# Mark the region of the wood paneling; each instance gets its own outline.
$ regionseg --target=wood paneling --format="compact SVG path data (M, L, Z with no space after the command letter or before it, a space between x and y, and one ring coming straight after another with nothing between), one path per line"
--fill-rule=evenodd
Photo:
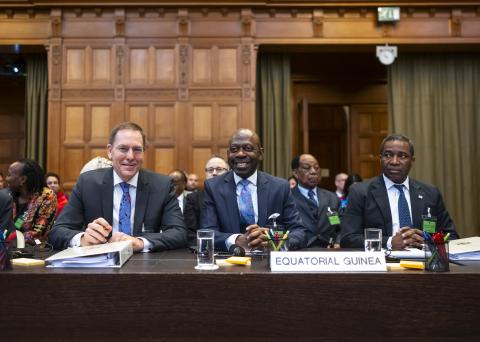
M111 123L110 110L110 106L92 106L91 113L91 143L102 143L106 144L108 142Z
M110 49L93 49L93 76L92 78L94 82L101 83L109 83L111 80L111 74L112 70L111 65L111 53Z
M85 108L82 106L67 106L65 114L65 126L64 130L65 134L64 143L67 144L84 143L84 134L85 112Z
M172 142L175 140L176 132L176 123L177 117L176 110L174 105L159 105L155 107L154 126L154 134L153 136L156 141L168 142Z
M148 79L148 66L149 68L148 49L131 49L129 56L130 66L129 70L130 80L131 83L147 83Z
M155 154L155 161L153 169L156 172L167 174L172 171L175 167L174 168L175 162L175 154L173 148L158 148L154 150Z
M67 84L70 83L81 83L85 81L86 77L86 71L85 67L86 63L85 56L85 49L77 49L71 48L67 49L66 56L66 71L67 69L66 76L67 74L66 80Z
M237 49L219 49L218 57L219 81L221 83L236 83L237 81L238 66L237 65Z
M212 134L212 106L193 106L192 130L193 134L192 139L194 141L211 141L213 137Z
M219 122L218 137L221 142L226 145L230 136L239 128L239 107L232 105L220 105L219 110Z
M212 82L212 55L211 50L207 49L193 49L193 57L192 61L193 67L193 83L208 84Z
M156 52L155 65L155 79L157 83L161 83L173 85L175 81L176 77L175 68L176 68L175 57L175 53L174 49L156 49L155 54Z

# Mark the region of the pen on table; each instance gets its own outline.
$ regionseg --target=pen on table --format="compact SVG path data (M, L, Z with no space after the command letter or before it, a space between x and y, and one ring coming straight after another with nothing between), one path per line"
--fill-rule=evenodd
M280 250L280 249L283 245L288 237L289 231L287 231L280 242L276 249L276 251Z
M269 233L268 231L264 231L265 236L266 234L267 239L270 243L271 247L275 250L275 245L270 237Z

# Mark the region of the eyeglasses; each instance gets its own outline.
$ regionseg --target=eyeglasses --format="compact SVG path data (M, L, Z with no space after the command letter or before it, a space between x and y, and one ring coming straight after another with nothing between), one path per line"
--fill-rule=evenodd
M144 152L144 148L142 147L137 146L135 147L130 147L122 145L115 147L120 153L126 155L130 150L131 149L134 155L138 155Z
M321 168L317 165L300 165L299 169L304 172L308 172L313 168L314 171L318 172L320 169Z
M224 171L229 171L225 168L219 167L215 168L211 167L212 168L206 168L205 171L206 172L210 174L212 174L216 171L218 173L220 173Z
M236 153L240 152L241 149L243 149L243 151L248 153L257 151L257 147L253 145L249 144L245 144L243 145L231 145L229 148L229 152L232 153Z
M397 154L390 152L385 152L381 154L380 153L380 157L385 160L387 161L391 160L396 156L401 161L408 161L406 160L410 159L410 155L402 152L396 153Z

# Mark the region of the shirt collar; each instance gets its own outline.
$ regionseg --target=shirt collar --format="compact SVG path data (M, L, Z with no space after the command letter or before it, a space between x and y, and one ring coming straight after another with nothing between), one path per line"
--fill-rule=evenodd
M385 183L385 185L388 191L392 187L397 184L393 182L389 179L389 178L384 175L386 174L383 174L383 178ZM403 183L400 184L403 184L409 191L409 176L407 176L407 177Z
M312 189L308 189L304 187L299 184L298 183L298 188L302 195L308 198L308 192L311 190L313 190L315 197L317 194L317 190L316 192L317 187L316 187Z
M247 178L253 185L257 186L257 176L258 178L257 169L251 176ZM233 172L235 183L238 187L238 183L244 178L239 177L235 172Z
M131 186L135 187L136 189L138 182L138 178L139 172L137 172L127 183ZM113 177L114 177L113 181L113 185L115 186L123 182L124 182L118 175L114 169L113 171Z

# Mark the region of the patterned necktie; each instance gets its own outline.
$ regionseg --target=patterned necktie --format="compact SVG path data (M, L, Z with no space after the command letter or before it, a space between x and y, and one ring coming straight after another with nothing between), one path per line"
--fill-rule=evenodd
M405 227L412 227L412 222L408 205L403 189L404 185L402 184L394 184L395 188L399 191L398 206L399 220L399 224L400 228Z
M123 181L120 185L122 189L123 193L120 205L119 216L119 228L120 232L122 232L126 234L131 235L131 224L130 220L131 214L131 201L129 191L129 184Z
M250 181L245 179L238 182L242 187L240 194L239 205L240 218L241 224L243 229L250 225L255 223L255 214L251 194L248 188Z
M311 188L308 192L308 197L311 202L317 207L318 207L318 204L315 198L315 194L313 190Z

